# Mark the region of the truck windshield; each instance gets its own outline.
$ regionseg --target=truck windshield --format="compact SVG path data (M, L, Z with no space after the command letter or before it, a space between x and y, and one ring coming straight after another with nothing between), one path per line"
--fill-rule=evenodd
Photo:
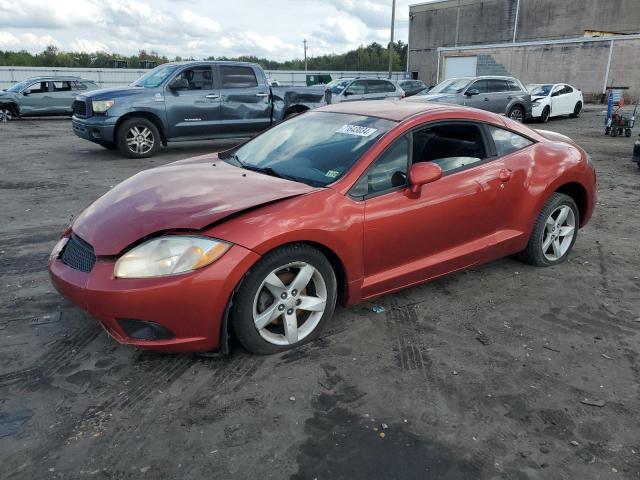
M132 82L132 86L136 86L140 87L151 88L157 87L178 68L178 65L172 64L174 65L161 65L148 72L133 83Z
M229 164L233 160L248 169L255 170L309 184L322 187L334 182L344 175L373 144L385 133L397 124L392 121L365 116L327 112L308 112L278 125L244 144L229 156Z
M470 79L451 79L442 82L429 91L429 94L436 93L460 93L468 86L471 81Z

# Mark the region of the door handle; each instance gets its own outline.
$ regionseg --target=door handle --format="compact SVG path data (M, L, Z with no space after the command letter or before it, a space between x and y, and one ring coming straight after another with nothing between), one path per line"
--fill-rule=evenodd
M505 182L509 181L512 177L513 172L510 169L504 168L500 170L499 177L500 181Z
M485 96L484 101L490 101L490 100L487 96L486 98Z
M512 100L514 98L512 96L508 96L507 98L508 100Z
M255 96L260 97L265 97L269 95L268 93L256 93Z
M219 98L219 95L215 94L208 94L204 97L208 99L215 99Z

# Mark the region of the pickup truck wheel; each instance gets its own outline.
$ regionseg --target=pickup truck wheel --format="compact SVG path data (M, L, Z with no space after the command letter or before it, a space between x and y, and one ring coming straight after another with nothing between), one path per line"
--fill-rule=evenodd
M157 127L150 121L144 118L132 118L125 121L118 129L116 143L118 150L125 156L131 158L146 158L155 154L159 148L161 139Z

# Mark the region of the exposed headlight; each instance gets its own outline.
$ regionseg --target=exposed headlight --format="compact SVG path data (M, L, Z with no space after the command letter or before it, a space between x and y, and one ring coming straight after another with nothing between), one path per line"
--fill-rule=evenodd
M60 254L63 249L67 243L69 239L68 237L63 237L56 243L51 252L49 259L51 260L55 260Z
M185 236L166 236L148 241L134 248L118 259L115 266L114 275L119 278L144 278L155 277L185 273L201 268L214 262L227 252L231 246L229 243L207 237Z
M92 109L94 113L103 113L105 112L114 105L115 101L113 100L104 100L102 101L92 101Z

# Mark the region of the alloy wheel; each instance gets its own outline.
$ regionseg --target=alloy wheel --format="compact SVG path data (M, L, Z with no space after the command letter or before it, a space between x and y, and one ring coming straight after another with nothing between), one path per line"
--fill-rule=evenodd
M141 154L146 154L153 148L155 140L153 133L150 129L145 126L134 126L127 132L126 139L126 144L128 148L132 153Z
M5 108L1 109L0 110L0 122L7 122L11 120L12 118L12 114L10 110Z
M579 103L578 102L574 108L574 112L573 114L574 118L576 118L580 116L582 111L582 105Z
M516 121L521 122L523 121L523 114L520 108L513 108L508 116L512 119Z
M327 305L327 288L325 280L317 268L306 262L293 262L273 270L262 282L257 291L253 304L253 318L255 327L263 339L274 345L291 345L301 341L313 332L322 318Z
M576 232L576 218L572 209L567 205L562 205L553 211L546 221L542 237L542 250L546 259L553 262L557 261L565 255L571 246Z

